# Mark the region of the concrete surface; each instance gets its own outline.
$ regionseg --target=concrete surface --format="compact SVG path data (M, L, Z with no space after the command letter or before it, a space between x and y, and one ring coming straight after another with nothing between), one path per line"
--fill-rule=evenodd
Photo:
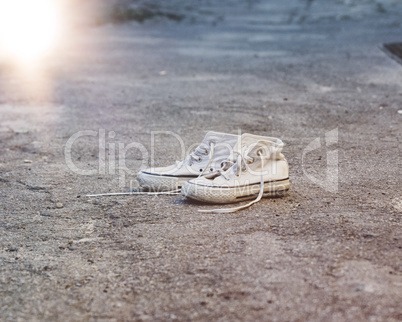
M222 321L398 321L402 319L401 143L402 67L385 55L378 46L383 42L401 41L401 7L397 1L374 1L276 2L252 1L246 6L236 1L223 2L227 7L203 1L211 14L200 12L196 21L152 20L144 24L106 25L97 28L77 30L63 50L29 75L4 63L0 67L0 319L4 321L163 321L215 320ZM75 173L66 165L65 144L78 131L90 130L105 134L106 154L119 144L140 143L151 153L151 131L171 131L183 138L186 148L201 141L206 131L210 129L235 133L239 131L281 137L286 144L284 152L290 164L292 185L288 196L281 199L265 199L248 209L232 214L204 214L196 211L212 206L191 203L179 196L136 196L88 198L86 194L129 190L136 176L128 173L123 183L117 155L115 174L99 172L86 176ZM82 169L96 169L99 165L99 136L80 137L72 147L72 161ZM180 154L179 142L171 135L158 135L154 144L156 164L162 165L174 162ZM332 192L312 182L309 175L325 182L327 155L337 151L339 164L338 192ZM133 149L127 152L127 166L134 174L142 164L140 151ZM326 147L325 134L337 128L339 143ZM320 138L321 146L302 157L305 150L315 138Z

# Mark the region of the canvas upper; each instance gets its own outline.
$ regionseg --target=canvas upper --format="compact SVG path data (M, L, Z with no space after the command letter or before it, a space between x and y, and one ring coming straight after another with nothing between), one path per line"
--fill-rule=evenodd
M262 174L265 181L272 181L281 180L288 177L288 165L286 160L282 153L283 143L280 139L269 137L259 136L248 134L243 134L225 163L223 168L216 173L208 174L203 177L192 179L190 183L202 186L219 187L232 187L260 183L261 179Z
M150 168L140 171L139 174L143 173L153 175L179 177L196 177L200 175L200 173L208 173L213 172L221 168L221 163L226 160L231 153L238 140L239 136L231 134L209 131L205 136L200 145L182 161L178 161L174 164L166 167L162 167Z

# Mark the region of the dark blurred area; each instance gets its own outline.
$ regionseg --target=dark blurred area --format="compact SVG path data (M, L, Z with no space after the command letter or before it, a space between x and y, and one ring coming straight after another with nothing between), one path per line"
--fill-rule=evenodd
M312 23L328 21L359 20L375 16L381 20L381 15L394 16L393 24L402 25L402 1L394 0L292 0L285 1L247 0L224 0L220 1L200 0L193 1L173 0L168 1L154 0L114 0L110 1L94 0L80 1L76 0L72 5L75 9L75 16L80 24L123 23L129 21L136 21L142 23L148 21L183 21L191 23L209 23L216 24L232 17L254 15L249 19L255 21L256 16L268 23Z

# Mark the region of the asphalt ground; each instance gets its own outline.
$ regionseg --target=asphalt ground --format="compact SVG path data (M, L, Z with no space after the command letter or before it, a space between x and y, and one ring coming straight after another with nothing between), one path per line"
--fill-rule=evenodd
M30 73L13 65L1 63L0 70L0 320L67 321L179 320L264 321L400 321L402 317L401 144L402 66L387 56L381 48L382 43L401 42L400 6L389 0L381 10L376 1L365 1L365 6L307 7L257 2L247 7L234 3L228 13L220 7L189 20L152 19L144 23L109 24L77 29L61 51ZM235 133L249 133L279 137L285 142L284 153L290 164L291 189L285 198L264 199L250 208L231 214L210 214L197 211L215 206L193 203L180 196L153 196L87 197L86 194L125 191L136 188L135 173L151 161L143 157L154 155L155 165L168 165L181 158L180 137L187 151L201 141L207 130ZM71 154L66 148L74 135L82 135L71 146ZM131 144L141 148L124 150ZM83 175L82 169L92 171L89 175ZM80 171L69 166L69 159Z

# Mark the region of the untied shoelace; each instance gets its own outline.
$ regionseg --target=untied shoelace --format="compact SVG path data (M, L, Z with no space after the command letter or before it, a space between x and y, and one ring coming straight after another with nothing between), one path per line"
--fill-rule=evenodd
M264 158L269 158L271 154L271 151L269 151L267 156L264 157L260 150L256 153L260 157L261 163L260 188L259 193L256 199L252 201L245 205L240 206L231 208L215 209L203 210L199 209L198 212L209 213L230 213L235 212L239 210L247 208L261 200L264 190L264 178L263 174L264 164ZM239 152L233 152L238 155L235 163L233 159L225 162L237 167L236 171L236 175L239 175L243 167L246 163L250 163L254 162L254 158L247 156L250 152L258 143L258 142L247 149L243 154ZM216 171L221 175L227 180L230 180L227 176L227 168L224 172L225 164L223 169Z

